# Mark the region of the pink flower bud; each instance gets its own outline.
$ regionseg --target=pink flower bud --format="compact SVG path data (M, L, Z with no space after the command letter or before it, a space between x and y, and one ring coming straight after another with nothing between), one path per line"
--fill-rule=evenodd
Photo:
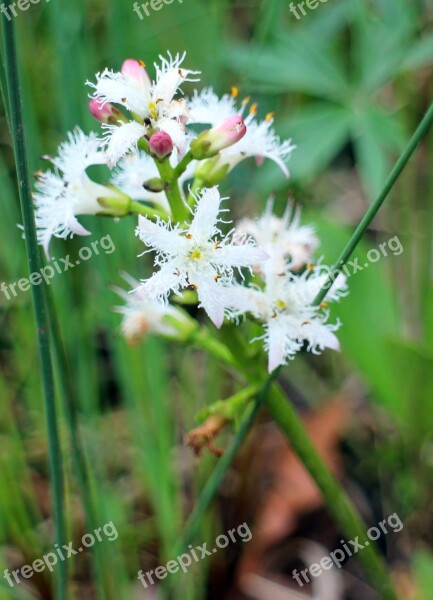
M108 123L109 119L113 116L114 106L110 103L107 102L103 104L101 100L95 98L89 101L89 108L90 112L96 119L102 123Z
M234 144L240 140L245 134L247 130L244 120L240 115L233 115L223 120L220 124L213 128L200 134L191 144L191 150L193 157L199 160L213 157L221 150Z
M99 99L94 98L89 103L89 108L90 112L96 119L102 123L107 123L115 125L119 125L119 121L127 122L127 118L125 116L117 107L112 104L108 102L104 103Z
M171 154L174 146L173 141L169 134L164 131L158 131L151 136L149 142L149 147L150 153L158 159L163 159Z
M215 135L220 136L220 143L225 143L220 149L232 145L241 139L246 133L247 129L244 121L242 117L238 115L233 115L225 119L216 127L211 130Z

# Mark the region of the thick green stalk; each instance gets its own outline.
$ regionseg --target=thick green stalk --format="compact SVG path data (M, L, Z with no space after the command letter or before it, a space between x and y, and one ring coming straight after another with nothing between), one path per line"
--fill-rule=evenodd
M339 257L327 279L315 299L314 304L319 305L322 301L338 275L352 254L366 230L374 218L389 194L400 175L410 159L417 146L428 131L433 122L433 103L425 115L391 172L380 193L367 211Z
M173 220L176 221L182 222L186 220L190 214L189 210L185 204L181 194L178 182L178 178L174 170L171 166L167 157L165 160L155 160L155 164L157 167L161 178L165 184L165 192L171 208Z
M386 564L373 544L365 545L367 539L367 529L345 492L332 474L312 443L297 412L278 387L274 386L268 395L266 404L274 420L286 436L292 448L312 477L324 498L327 508L339 526L347 541L358 539L365 547L355 556L363 566L367 577L382 600L396 600L396 596L391 582Z
M5 15L2 15L2 27L4 39L6 80L10 111L11 131L14 147L19 192L30 272L39 272L42 267L37 239L28 169L24 131L14 30L14 20L8 21ZM66 543L64 505L64 487L61 450L55 402L55 392L49 334L49 327L43 291L40 286L32 286L32 291L37 328L38 347L40 358L48 437L51 481L52 485L55 531L56 542L61 546ZM60 561L56 568L57 583L56 600L65 600L67 596L67 561Z

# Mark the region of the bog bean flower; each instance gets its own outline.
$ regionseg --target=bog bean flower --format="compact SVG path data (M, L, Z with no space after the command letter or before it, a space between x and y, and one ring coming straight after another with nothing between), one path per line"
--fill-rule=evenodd
M57 158L50 158L52 169L37 174L34 198L38 239L47 252L52 237L65 238L75 235L90 235L77 218L84 215L139 218L135 230L141 259L137 279L128 278L129 291L119 291L126 304L117 309L122 315L121 333L130 341L136 341L149 334L187 343L197 343L231 363L246 359L220 341L216 328L238 327L245 342L262 343L269 372L292 360L301 349L317 354L328 348L336 350L340 347L336 334L340 321L331 322L327 302L314 307L314 299L330 270L314 257L320 242L314 227L301 223L300 207L288 202L282 209L270 199L262 215L248 217L235 224L230 216L235 201L222 197L218 186L240 162L253 157L258 165L270 158L288 178L288 162L295 147L291 140L281 140L275 130L273 112L259 118L259 106L249 98L239 101L237 87L219 97L210 87L187 94L186 86L198 81L199 70L184 67L185 54L168 55L154 65L152 80L143 61L126 59L118 72L106 68L87 84L91 87L89 110L99 123L102 132L86 135L77 127L59 147ZM345 278L339 277L327 297L328 302L337 301L347 293ZM104 166L99 180L91 178L88 171L94 165ZM203 308L189 314L186 307ZM250 329L260 332L251 340Z

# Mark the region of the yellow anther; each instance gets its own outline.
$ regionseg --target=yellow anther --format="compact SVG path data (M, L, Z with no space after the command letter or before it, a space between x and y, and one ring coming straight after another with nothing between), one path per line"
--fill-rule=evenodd
M157 106L155 102L149 102L148 105L150 116L153 120L157 120Z
M325 308L329 307L328 306L328 303L326 302L322 302L320 305L320 307Z
M249 112L251 115L255 115L257 114L257 110L258 106L256 102L252 104L249 110Z
M221 278L221 275L217 274L214 276L214 281L218 282L217 281Z
M235 86L232 86L231 89L231 95L235 100L238 97L239 93L239 88Z
M192 239L193 235L192 237L192 234L188 233L186 233L184 234L187 239Z
M191 254L191 258L194 259L201 259L203 258L203 254L199 251L198 250L194 250Z
M145 66L147 65L143 62L145 61L139 60L138 61L139 65L143 68L147 67Z
M244 106L248 104L250 102L251 98L252 97L248 96L242 100L242 105Z
M268 122L272 121L274 118L275 113L274 112L270 112L266 114L265 121Z
M314 264L312 263L308 263L306 266L307 269L309 270L313 270L314 268Z

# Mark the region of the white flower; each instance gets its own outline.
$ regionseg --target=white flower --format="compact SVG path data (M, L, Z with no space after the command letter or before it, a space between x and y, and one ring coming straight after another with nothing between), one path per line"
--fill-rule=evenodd
M262 267L276 274L284 273L288 269L297 270L309 262L319 243L313 226L300 224L301 212L300 206L295 208L289 202L282 218L273 215L273 200L269 198L264 212L259 219L244 219L237 225L237 230L252 236L256 240L258 245L264 249L271 258Z
M270 275L266 278L264 290L251 287L233 286L229 306L233 314L241 314L250 313L264 324L265 333L257 339L264 340L265 350L269 352L268 365L269 372L293 358L306 342L308 351L318 354L326 348L339 350L339 342L334 333L339 327L340 323L328 324L329 312L326 308L326 303L320 307L312 306L313 301L326 280L329 269L320 266L312 271L307 270L301 276L290 273L283 275ZM326 297L329 301L337 300L347 293L344 276L339 276Z
M107 153L110 163L114 164L132 149L137 147L138 141L147 133L148 129L162 130L169 134L181 154L186 152L189 137L185 129L185 124L188 114L186 105L183 99L173 99L182 83L186 81L198 81L193 76L199 72L183 69L181 66L186 54L173 56L168 52L168 60L160 55L161 65L155 64L156 76L155 82L151 82L142 62L130 59L125 61L120 72L115 72L107 69L96 75L96 83L86 82L95 90L91 97L98 100L102 106L107 102L119 104L132 114L132 120L128 122L119 121L118 125L105 125Z
M195 123L204 124L215 126L225 119L236 114L242 114L244 111L244 106L238 109L234 97L226 93L222 97L218 97L215 93L212 88L209 87L204 89L199 93L196 89L193 96L189 102L189 116L188 123L191 124Z
M170 291L178 294L180 290L192 286L197 290L199 303L217 327L221 326L227 309L226 300L226 289L232 282L234 270L252 266L268 258L265 252L258 248L251 239L244 237L242 244L233 242L233 231L224 237L218 228L221 199L218 189L214 187L203 191L197 202L192 223L183 227L178 225L174 226L161 221L156 224L145 218L140 216L136 233L149 248L157 252L155 264L161 268L153 276L143 282L142 289L148 297L166 300Z
M34 195L35 215L38 240L48 255L48 249L51 237L66 238L74 234L83 235L91 234L76 220L76 215L95 214L104 211L97 199L104 197L121 197L119 192L91 181L85 171L90 165L106 163L106 158L100 149L100 143L95 134L86 135L77 127L73 132L68 133L68 140L60 145L58 151L58 156L50 160L55 167L55 172L47 171L38 175Z
M268 158L274 161L288 178L289 174L285 163L295 147L290 140L281 141L273 129L273 115L269 114L261 123L256 120L256 107L254 103L250 109L250 113L245 119L247 131L244 137L234 144L220 152L219 159L215 167L215 171L227 164L230 170L243 160L249 157L256 157L259 161ZM213 128L226 118L237 114L242 115L246 108L247 102L243 102L238 108L234 99L227 94L219 98L211 88L206 88L200 94L195 93L189 104L189 117L188 124L201 123L210 124Z
M123 315L121 330L126 339L131 343L138 343L142 337L149 333L171 338L178 338L180 334L179 327L190 327L190 319L181 309L155 299L150 299L145 296L139 286L139 282L129 276L124 275L125 280L130 284L132 291L128 292L116 287L117 292L125 301L125 305L114 309Z

